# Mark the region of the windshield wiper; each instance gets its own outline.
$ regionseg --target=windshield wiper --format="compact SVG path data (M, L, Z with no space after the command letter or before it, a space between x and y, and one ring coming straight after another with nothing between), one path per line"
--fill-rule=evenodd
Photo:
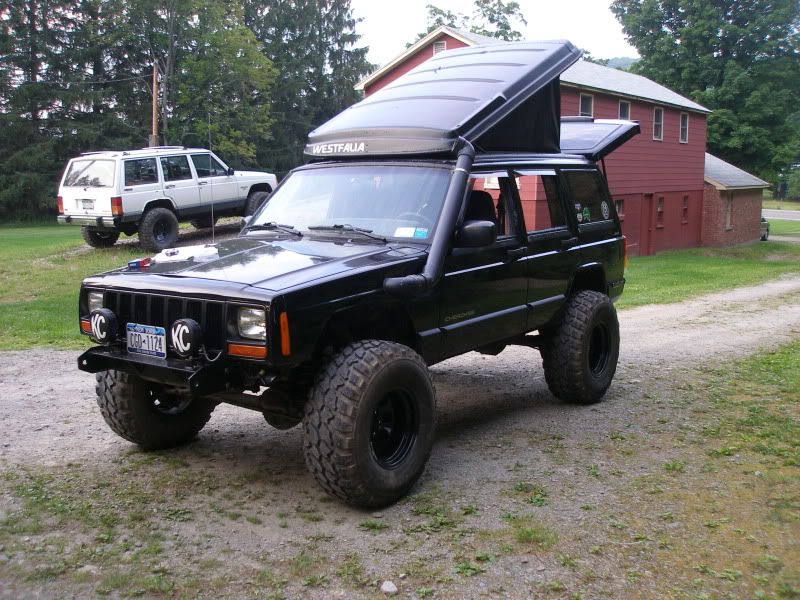
M245 228L246 231L256 231L260 230L279 231L294 235L298 237L302 237L302 233L295 230L294 226L282 224L273 221L271 222L262 223L250 225Z
M355 233L371 239L378 240L386 243L387 241L385 237L373 234L371 229L358 228L348 224L334 224L332 225L316 225L308 226L308 230L323 231L331 231L338 232Z

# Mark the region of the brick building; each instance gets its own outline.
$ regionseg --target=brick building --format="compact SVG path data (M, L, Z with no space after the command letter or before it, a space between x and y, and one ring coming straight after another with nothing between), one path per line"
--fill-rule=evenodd
M580 115L606 119L628 119L640 122L642 132L606 158L605 165L610 190L622 223L630 254L648 255L664 250L729 242L730 234L703 239L710 218L704 216L705 211L718 211L719 207L705 204L715 201L711 192L705 190L706 134L708 109L644 77L580 60L562 74L560 88L561 115ZM444 26L431 32L356 85L368 96L439 52L451 49L498 43L495 39ZM537 199L542 195L535 181L521 181L520 192L526 219L535 219ZM760 220L760 189L752 188L749 193L750 201L735 203L735 209L749 214L738 216L741 223ZM742 228L736 232L745 242L750 229ZM758 239L757 228L753 240Z

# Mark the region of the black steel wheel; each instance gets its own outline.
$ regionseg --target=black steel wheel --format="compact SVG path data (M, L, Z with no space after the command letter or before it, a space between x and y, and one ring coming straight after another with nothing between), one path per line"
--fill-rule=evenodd
M330 360L311 391L303 420L305 457L308 468L326 491L350 504L363 507L378 507L390 504L404 496L422 474L432 447L435 425L435 393L427 367L421 357L408 347L392 342L368 340L354 343L343 348Z
M178 222L176 216L171 210L162 207L158 207L149 210L143 217L139 227L139 234L140 244L146 249L154 251L160 251L173 245L177 239L178 235Z
M113 246L117 241L121 232L110 230L93 229L82 225L81 230L82 237L89 246L96 248L105 248Z
M196 398L159 385L150 383L132 374L113 370L96 373L96 390L98 406L105 421L115 433L149 451L181 445L191 440L207 423L215 407L214 403L204 398Z
M589 404L601 400L610 385L615 373L619 354L619 328L615 308L607 295L594 291L582 291L572 296L562 314L560 323L555 330L545 333L541 351L545 376L549 388L554 395L565 401L583 404Z

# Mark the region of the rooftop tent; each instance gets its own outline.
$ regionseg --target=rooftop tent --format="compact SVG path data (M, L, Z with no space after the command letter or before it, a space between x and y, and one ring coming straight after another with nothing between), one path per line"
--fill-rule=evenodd
M579 117L561 117L561 123L560 146L563 153L581 155L593 161L598 161L622 145L641 131L638 122L624 120L596 119L589 117Z
M458 49L438 54L397 79L387 86L344 111L310 133L305 152L312 157L413 154L451 152L458 137L464 137L480 150L559 153L560 121L559 75L580 57L580 51L567 41L507 43Z

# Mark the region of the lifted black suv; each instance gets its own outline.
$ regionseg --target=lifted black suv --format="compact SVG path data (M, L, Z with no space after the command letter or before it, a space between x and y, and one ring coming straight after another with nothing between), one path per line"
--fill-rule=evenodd
M79 304L80 329L99 344L79 357L79 368L97 374L97 399L105 420L116 433L148 450L174 446L192 439L203 427L220 401L262 412L268 423L282 430L303 423L306 464L325 490L353 505L383 506L403 496L421 475L433 444L436 406L428 365L470 351L496 354L509 344L540 348L548 388L565 402L592 403L601 399L612 381L618 359L619 331L613 300L622 293L625 243L603 174L594 163L639 131L636 122L559 118L559 74L580 56L566 41L464 49L440 54L312 132L306 152L312 163L292 171L235 239L218 244L175 249L83 281Z

